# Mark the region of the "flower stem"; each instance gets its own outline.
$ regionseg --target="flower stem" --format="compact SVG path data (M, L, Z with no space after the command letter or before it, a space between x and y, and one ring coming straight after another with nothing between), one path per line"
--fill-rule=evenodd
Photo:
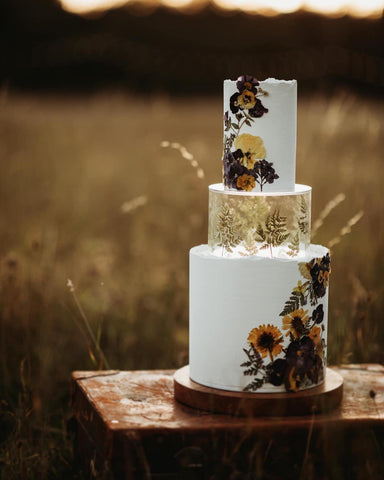
M99 355L99 357L102 361L104 366L108 369L110 369L110 366L100 346L98 341L97 341L91 328L86 315L80 303L74 290L71 290L72 295L76 306L77 307L81 317L83 321L87 331Z
M273 356L271 350L272 349L268 349L269 354L271 362L273 362Z

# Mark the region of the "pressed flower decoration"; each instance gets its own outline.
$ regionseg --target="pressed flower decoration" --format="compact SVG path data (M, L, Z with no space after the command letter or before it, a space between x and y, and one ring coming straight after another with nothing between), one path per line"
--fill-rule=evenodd
M214 248L225 246L221 250L223 255L239 255L244 256L267 252L271 257L295 257L299 254L301 247L306 248L310 243L309 228L303 233L298 222L309 224L309 214L307 208L307 218L298 212L306 202L301 199L294 201L293 206L291 199L284 196L280 197L271 196L265 197L257 196L250 196L212 195L210 203L210 216L213 220L210 226L209 235L209 245ZM245 191L252 191L256 182L254 177L245 173L246 168L239 163L235 163L232 168L236 169L237 175L236 186ZM311 272L307 268L303 275L309 278Z
M299 270L305 281L299 280L297 284L292 290L291 295L280 314L282 318L281 330L273 325L263 325L252 329L248 336L249 348L244 350L248 360L240 365L245 369L243 373L248 376L252 376L253 380L245 387L244 391L256 391L267 383L277 386L284 386L287 392L295 392L305 387L318 384L324 377L326 344L322 335L325 329L323 324L324 316L324 305L318 301L325 296L331 271L329 252L321 258L316 258L307 263L299 263ZM288 337L289 341L288 346L284 347L284 337Z
M263 358L269 355L269 357L273 362L273 357L281 353L283 347L281 344L283 340L282 334L278 328L272 325L268 324L268 326L262 325L258 328L253 328L248 337L248 342L260 353Z
M264 107L260 98L269 94L260 87L258 80L251 76L245 75L238 78L236 85L238 91L231 96L229 108L224 115L224 126L225 130L224 141L223 169L224 183L226 187L246 191L252 191L257 184L262 192L265 184L270 184L280 177L276 173L272 163L266 160L266 150L261 137L241 132L245 125L249 127L259 118L268 113L268 109ZM251 182L248 177L254 178Z

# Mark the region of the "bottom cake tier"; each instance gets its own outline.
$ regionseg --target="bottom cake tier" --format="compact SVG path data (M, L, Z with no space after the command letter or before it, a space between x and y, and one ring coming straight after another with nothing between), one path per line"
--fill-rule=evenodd
M290 259L251 256L235 258L215 255L207 244L190 249L190 376L192 380L206 386L225 390L255 392L273 392L296 391L313 387L324 381L326 365L328 298L328 285L330 270L330 261L328 249L318 245L311 245L303 256Z

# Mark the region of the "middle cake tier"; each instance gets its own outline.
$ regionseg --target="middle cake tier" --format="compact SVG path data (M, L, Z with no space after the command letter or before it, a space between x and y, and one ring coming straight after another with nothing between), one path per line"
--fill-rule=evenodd
M222 184L209 185L209 210L208 243L215 255L233 257L255 255L275 258L286 258L299 257L305 253L310 244L311 220L311 187L304 185L296 184L293 192L250 192L225 190Z

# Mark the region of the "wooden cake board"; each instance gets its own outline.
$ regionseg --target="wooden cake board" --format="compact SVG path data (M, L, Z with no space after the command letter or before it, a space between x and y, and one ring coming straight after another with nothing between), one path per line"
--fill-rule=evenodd
M327 368L325 380L322 384L312 388L293 393L288 392L274 393L260 393L236 392L206 387L191 380L189 374L189 364L176 371L174 375L174 393L176 400L188 406L213 413L217 413L241 416L281 416L304 415L316 413L325 413L336 409L341 403L343 392L343 377L333 369Z

